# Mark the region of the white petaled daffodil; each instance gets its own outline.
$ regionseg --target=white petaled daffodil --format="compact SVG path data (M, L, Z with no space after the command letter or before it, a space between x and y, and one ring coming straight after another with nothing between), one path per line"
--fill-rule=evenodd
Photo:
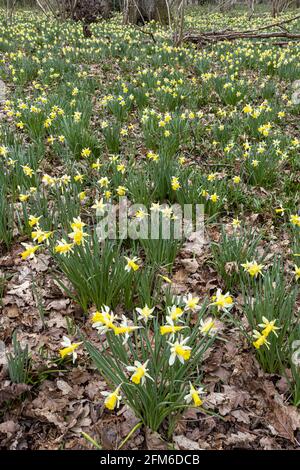
M91 207L94 209L96 209L96 214L99 215L103 215L105 213L107 205L103 202L103 198L99 199L101 200L95 200L95 202L93 206Z
M36 262L35 252L40 248L39 245L33 245L26 243L21 243L25 249L20 255L22 258L22 260L31 259L32 259Z
M277 319L271 320L269 321L264 315L262 318L262 323L258 325L261 328L263 328L262 333L262 334L267 337L272 331L274 333L277 338L278 336L278 335L276 331L280 329L280 327L275 326L276 320Z
M114 328L114 332L116 336L120 335L124 335L123 345L126 344L129 338L129 334L133 332L133 331L141 328L141 327L133 325L129 325L128 323L128 319L124 316L126 315L122 315L122 324L121 322L120 326L115 326Z
M190 381L189 386L190 384L190 388L189 392L184 398L187 403L192 403L193 401L194 406L199 407L203 404L203 400L201 399L200 395L203 395L205 393L203 387L198 387L200 388L196 389L195 388Z
M166 335L170 335L170 340L173 340L176 333L187 327L188 326L183 326L175 325L173 319L172 321L171 317L166 317L167 324L160 326L160 333L162 336Z
M251 277L252 277L256 278L259 274L263 276L262 270L264 267L264 265L260 264L259 264L254 260L250 262L247 261L246 263L240 265L244 268L244 271L249 273Z
M200 306L198 305L199 301L199 297L193 297L193 296L190 292L185 298L184 296L183 301L185 304L184 310L186 311L190 311L194 312L197 310L199 310Z
M147 323L148 320L154 318L154 317L152 314L155 309L155 307L151 308L148 307L146 303L145 307L141 308L136 308L137 313L138 311L139 317L138 315L138 320L143 320Z
M135 215L134 215L136 219L140 221L144 219L144 218L149 216L150 215L141 208L137 211L136 211Z
M202 335L204 336L208 335L209 336L213 336L217 331L217 327L215 326L215 322L212 318L208 318L205 320L201 319L200 321L200 325L199 329Z
M108 331L111 330L115 330L113 329L117 326L113 324L117 320L117 316L115 316L113 312L111 312L109 307L105 305L104 305L101 310L100 312L96 311L92 318L92 327L97 329L98 333L100 334L104 334Z
M191 347L185 345L190 340L189 336L184 339L180 336L176 342L174 343L168 342L168 343L171 347L171 352L169 360L169 365L171 366L175 363L176 357L183 364L185 363L184 362L190 359L191 353Z
M134 383L138 385L139 384L143 385L145 383L146 377L153 381L153 379L148 373L147 365L148 365L149 360L148 360L143 364L138 361L134 361L134 366L127 366L126 368L129 372L133 372L133 375L132 375L130 380Z
M184 313L184 310L181 308L175 305L171 306L173 307L167 307L167 311L168 315L167 316L171 318L173 321L177 321Z
M86 237L89 237L89 235L82 230L84 229L79 229L75 228L73 232L67 235L74 241L72 242L76 245L83 245Z
M57 244L54 249L55 253L57 253L61 254L65 256L69 256L71 252L73 252L74 245L73 243L69 243L64 239L60 240L62 241L57 241Z
M216 306L219 312L221 310L226 310L230 309L233 305L233 299L229 293L223 294L222 293L221 289L218 289L216 295L212 297L213 302L209 305Z
M105 391L101 392L101 393L105 398L104 404L106 408L112 411L113 410L116 408L118 408L122 399L120 392L121 385L119 385L113 392L109 392Z
M70 339L68 337L64 336L63 335L63 340L61 343L61 344L64 348L59 350L60 355L62 359L66 356L72 355L72 356L73 364L77 358L77 354L76 350L82 343L83 342L72 343Z
M127 260L127 265L125 267L125 271L130 272L131 270L136 271L139 269L139 265L136 262L140 259L137 257L130 258L125 256L126 262Z

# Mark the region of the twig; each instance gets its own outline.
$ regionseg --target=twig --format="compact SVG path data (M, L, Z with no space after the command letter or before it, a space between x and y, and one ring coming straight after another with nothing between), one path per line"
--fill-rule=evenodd
M150 35L154 43L157 43L156 38L155 40L154 34L150 31L146 31L141 28L142 27L135 26L135 29L144 34L149 35Z

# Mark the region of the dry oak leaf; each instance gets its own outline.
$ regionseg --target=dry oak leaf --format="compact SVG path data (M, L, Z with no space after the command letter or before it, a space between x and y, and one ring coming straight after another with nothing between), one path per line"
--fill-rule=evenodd
M65 310L70 303L70 299L67 299L63 298L61 299L53 300L47 305L46 310L47 311L52 309L53 310L60 311Z
M300 413L296 408L292 406L288 406L283 404L278 397L274 397L276 398L270 402L270 410L268 414L268 422L274 429L278 435L291 441L294 442L294 431L300 428Z
M62 391L62 394L63 396L69 394L72 390L72 388L68 383L63 380L57 380L56 385L57 383L57 387Z
M177 435L179 436L173 436L173 441L175 442L176 446L177 449L182 450L201 450L199 444L196 442L189 439L182 435Z
M20 429L20 425L17 423L11 420L9 420L0 424L0 433L7 434L5 435L10 436L14 434Z
M240 446L242 444L247 444L253 442L257 437L256 435L248 433L249 432L241 432L239 431L235 434L231 434L226 440L226 444L229 445L236 445Z
M0 390L0 405L6 401L14 399L18 397L24 393L28 391L32 388L29 385L25 384L11 384L6 386Z
M184 267L186 272L189 273L195 273L197 270L199 266L198 262L195 259L191 258L185 258L187 259L182 259L181 262Z
M149 450L167 450L167 444L157 432L153 432L150 428L146 428L145 432L146 448Z
M239 409L232 411L231 415L236 418L237 422L241 422L247 424L251 423L250 422L250 418L248 414L244 411Z

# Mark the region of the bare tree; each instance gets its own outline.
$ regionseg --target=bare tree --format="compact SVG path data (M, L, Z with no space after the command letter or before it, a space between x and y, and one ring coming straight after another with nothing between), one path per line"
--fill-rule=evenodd
M169 21L168 8L168 0L125 0L123 9L124 15L124 23L139 24L144 24L149 21L153 20L158 21L167 25Z
M248 0L248 18L249 20L253 17L254 13L255 0Z
M47 17L53 16L57 19L63 20L70 19L81 22L83 26L83 33L85 37L91 37L92 33L89 25L103 18L109 18L112 12L112 0L36 0L38 6Z
M271 0L271 4L272 16L275 18L277 16L293 3L292 0Z
M6 0L6 21L7 23L12 21L15 9L17 2L17 0Z
M82 21L88 24L90 24L100 18L104 18L109 16L112 10L112 0L36 0L36 2L45 15L49 16L53 16L59 19L65 20L68 19L72 19L76 21Z
M184 27L184 21L185 9L187 4L187 0L176 0L175 3L173 11L174 39L176 45L180 45L182 41L183 37Z

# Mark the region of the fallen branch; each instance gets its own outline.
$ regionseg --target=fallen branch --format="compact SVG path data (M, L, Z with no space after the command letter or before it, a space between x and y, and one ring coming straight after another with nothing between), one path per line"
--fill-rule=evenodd
M300 33L279 32L261 33L253 33L237 32L231 31L233 32L222 33L224 32L211 32L199 34L192 34L188 33L184 36L183 41L186 42L191 42L197 44L205 45L210 44L221 41L231 41L241 39L262 39L277 38L296 39L300 40Z
M248 33L253 32L260 31L272 28L281 27L281 26L295 21L299 19L300 19L300 14L292 18L282 21L270 24L259 28L255 30L249 30L243 31Z
M259 39L280 38L284 38L289 40L300 39L300 33L291 33L283 26L296 20L300 19L300 14L294 17L280 22L270 24L259 28L255 30L235 31L226 29L221 31L214 31L199 33L186 33L183 38L183 42L190 42L201 45L206 45L221 41L230 41L242 39ZM279 28L281 31L265 32L261 32L272 28Z

